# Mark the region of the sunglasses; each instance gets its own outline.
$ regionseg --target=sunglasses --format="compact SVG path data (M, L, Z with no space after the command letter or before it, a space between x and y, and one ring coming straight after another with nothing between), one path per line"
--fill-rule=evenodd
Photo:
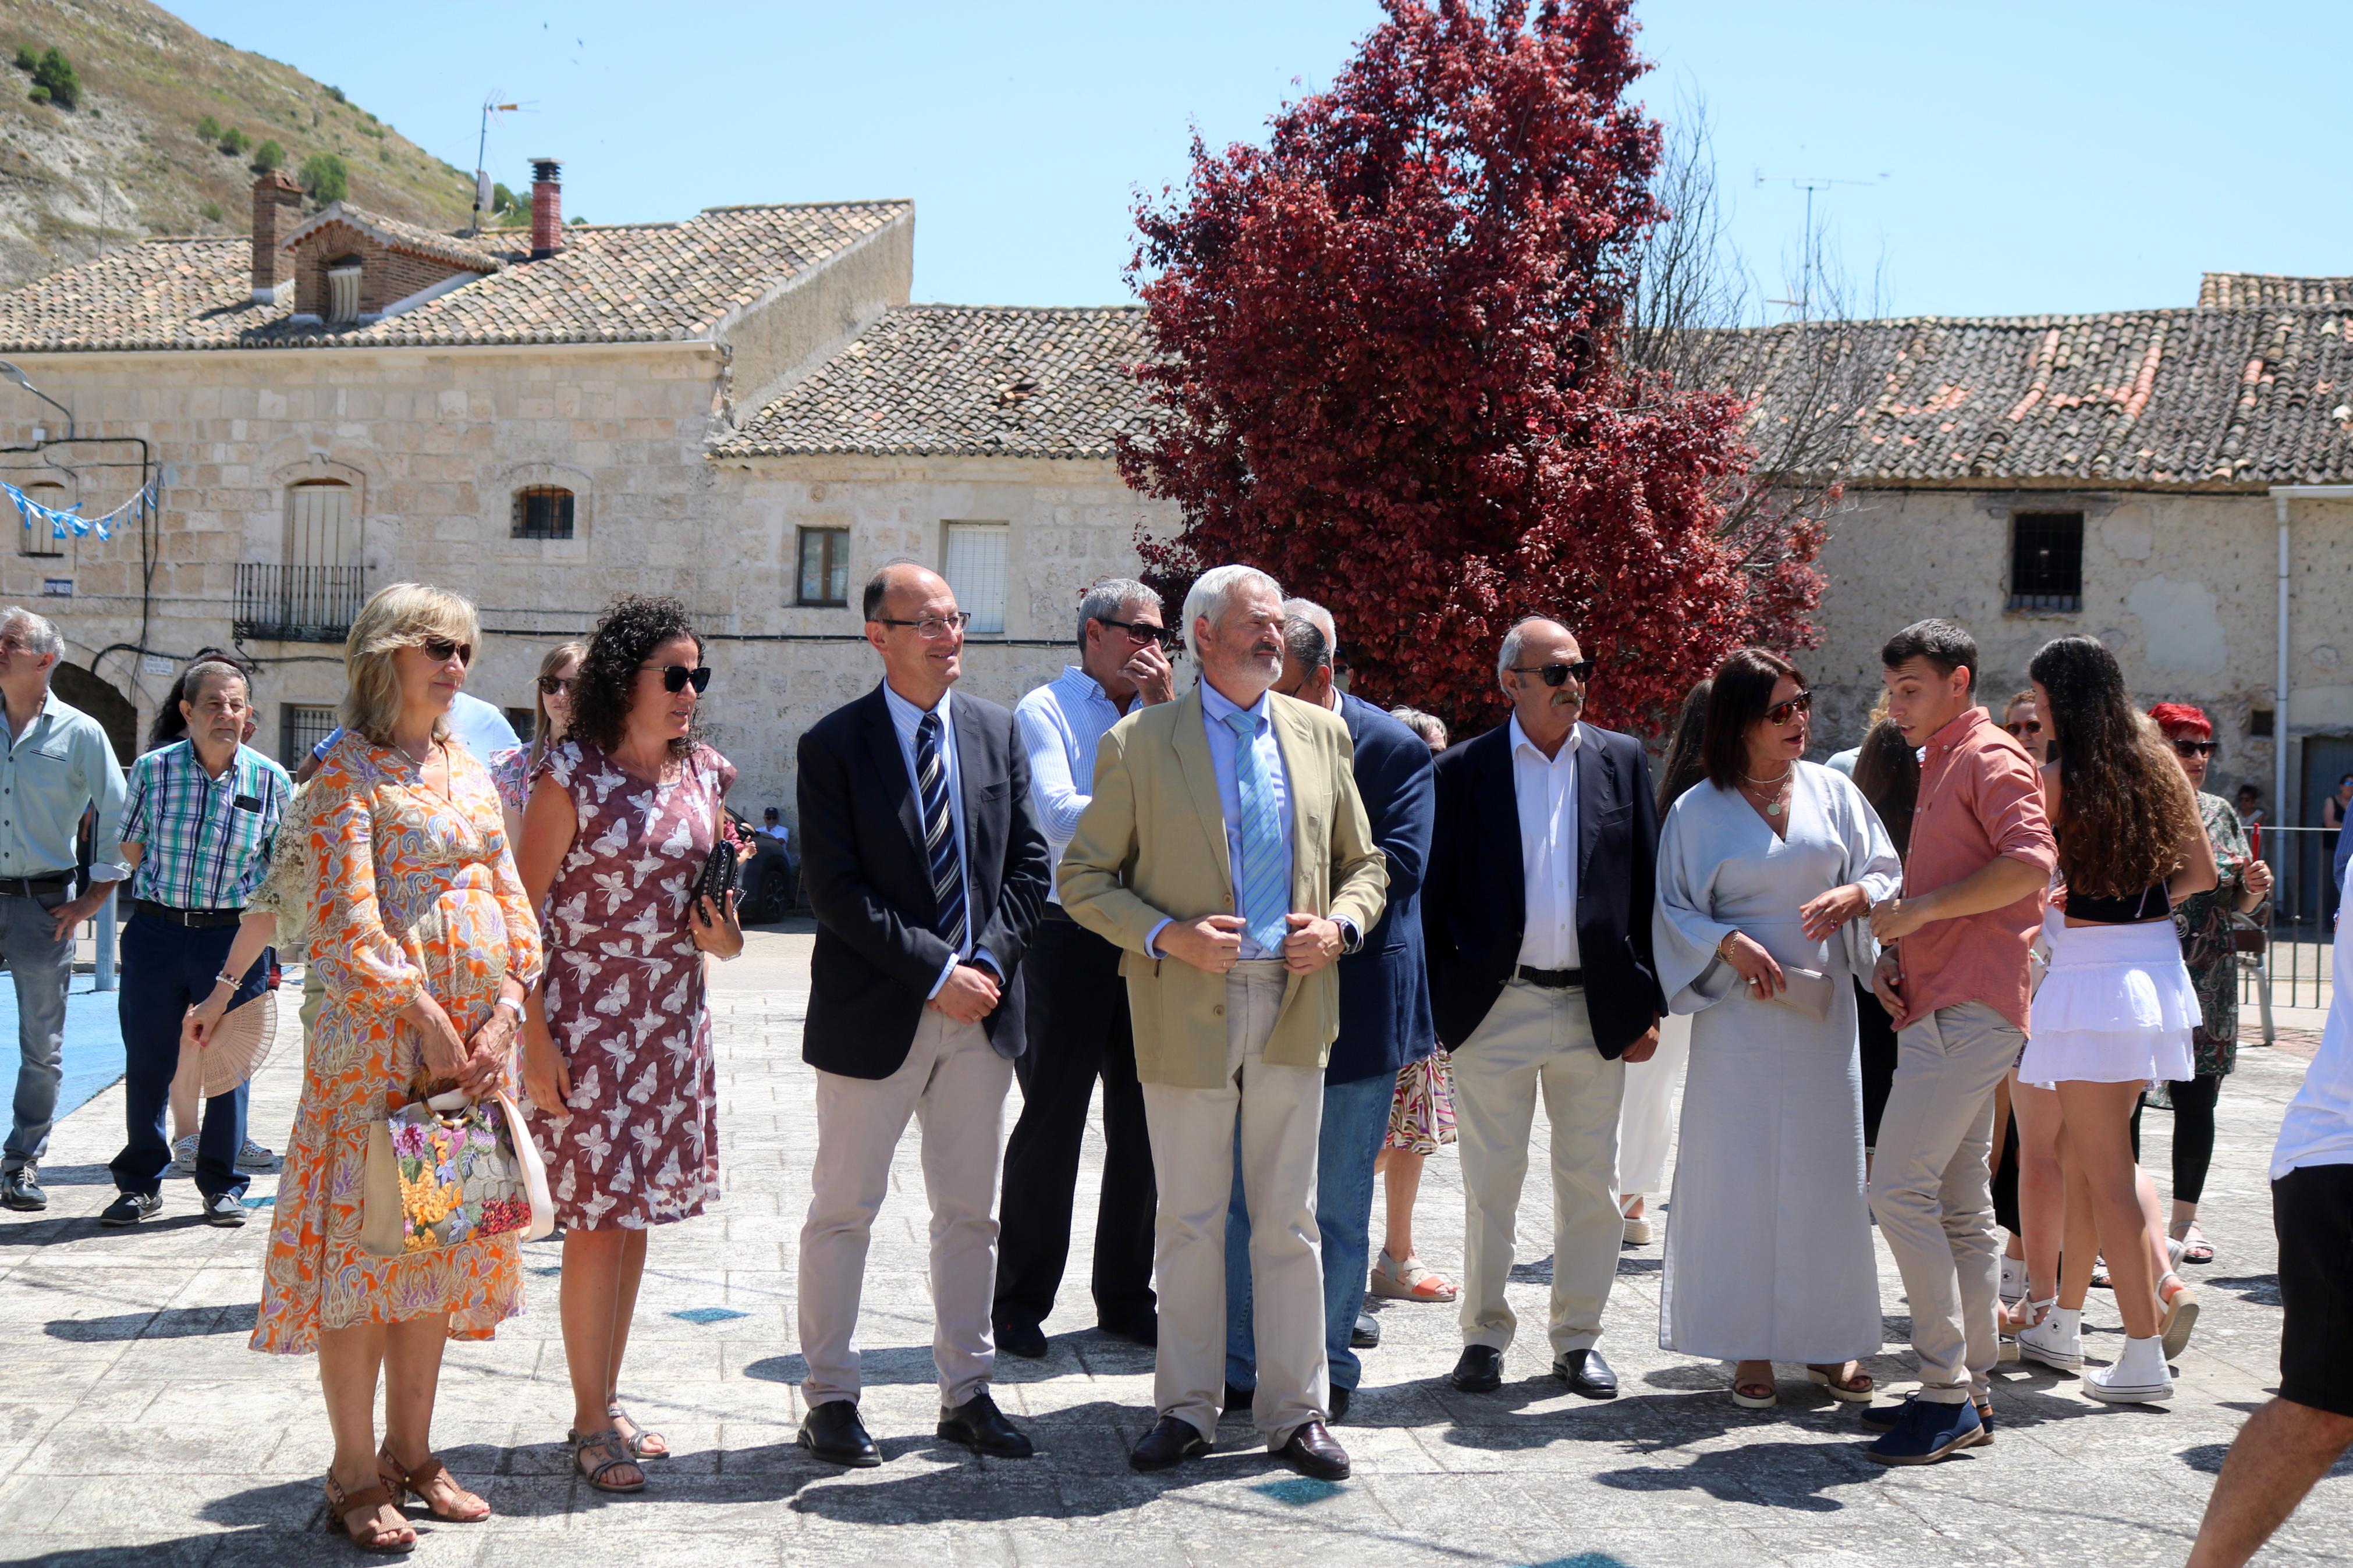
M1510 667L1514 673L1539 675L1546 686L1556 688L1562 687L1569 678L1574 677L1581 685L1589 680L1595 669L1595 660L1589 657L1569 663L1551 663L1537 667Z
M646 664L638 667L640 671L660 670L664 690L677 694L691 683L698 695L707 689L712 675L711 667L703 666L691 668L679 665L659 666Z
M2033 721L2013 721L2003 725L2004 730L2015 738L2024 735L2041 735L2043 729L2040 720Z
M1116 628L1128 634L1130 640L1139 643L1151 640L1165 650L1177 642L1177 634L1171 628L1142 623L1134 623L1102 617L1098 622L1106 627Z
M473 644L438 637L427 637L416 644L436 663L445 663L454 655L464 664L470 666L474 652Z
M576 687L577 677L560 677L549 675L538 677L537 688L541 694L548 696L571 695Z
M2212 757L2219 750L2219 743L2211 741L2199 742L2178 738L2170 742L2179 756L2186 758L2194 757Z
M1810 714L1812 703L1811 692L1802 691L1786 701L1769 707L1763 715L1767 722L1776 726L1788 723L1794 715Z

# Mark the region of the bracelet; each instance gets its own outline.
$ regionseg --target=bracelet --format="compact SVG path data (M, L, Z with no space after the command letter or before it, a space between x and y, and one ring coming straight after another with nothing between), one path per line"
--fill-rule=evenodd
M216 975L216 982L229 984L233 990L242 984L241 977L226 973Z
M520 1023L524 1018L524 1007L520 1000L502 994L496 1001L495 1007L511 1009Z

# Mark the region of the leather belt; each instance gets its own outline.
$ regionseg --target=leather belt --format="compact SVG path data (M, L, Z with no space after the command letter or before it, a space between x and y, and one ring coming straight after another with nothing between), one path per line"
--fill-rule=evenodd
M71 871L40 873L35 877L0 879L0 895L26 897L69 889L74 882L75 873Z
M1583 984L1582 969L1545 970L1527 965L1520 965L1517 970L1517 977L1537 986L1551 989L1582 988Z
M134 900L134 912L188 929L216 929L240 923L244 911L240 909L186 910L177 909L143 900Z

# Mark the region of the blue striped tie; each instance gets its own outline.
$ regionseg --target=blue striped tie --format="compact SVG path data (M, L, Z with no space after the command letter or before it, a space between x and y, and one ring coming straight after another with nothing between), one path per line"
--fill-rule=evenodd
M1287 932L1290 895L1283 872L1280 815L1271 784L1255 744L1256 721L1249 711L1235 710L1223 717L1237 737L1235 773L1240 806L1242 862L1238 912L1244 920L1247 938L1264 954L1279 955Z
M936 712L924 714L918 726L916 753L924 817L925 842L937 910L934 929L956 952L963 952L967 928L964 882L940 746L941 722Z

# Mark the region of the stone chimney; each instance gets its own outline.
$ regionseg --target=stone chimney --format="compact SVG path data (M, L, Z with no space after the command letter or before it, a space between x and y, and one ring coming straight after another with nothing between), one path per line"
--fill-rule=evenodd
M532 224L531 254L533 260L550 258L563 247L559 162L551 158L533 158Z
M283 170L273 170L259 178L252 188L252 227L251 248L252 298L256 303L275 306L281 289L292 281L293 267L281 244L299 221L302 191Z

